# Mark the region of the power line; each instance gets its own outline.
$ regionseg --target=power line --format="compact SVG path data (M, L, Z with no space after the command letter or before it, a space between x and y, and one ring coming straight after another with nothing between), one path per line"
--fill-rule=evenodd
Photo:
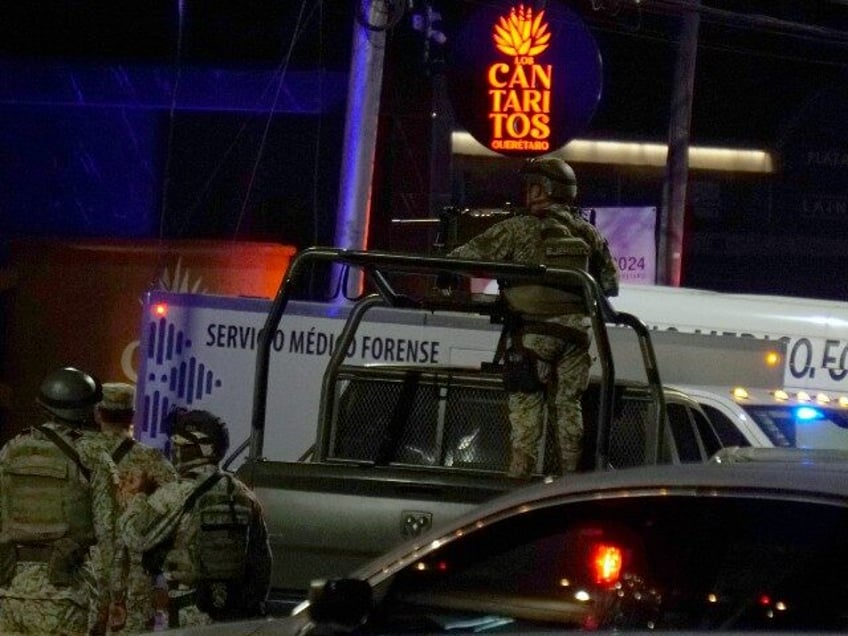
M740 29L746 28L757 31L781 35L799 36L804 38L841 45L848 45L848 31L818 25L799 22L756 13L745 13L712 7L696 3L692 0L632 0L634 7L648 11L657 10L658 12L678 14L684 12L697 11L702 19ZM836 2L848 7L848 0L826 0L832 3Z

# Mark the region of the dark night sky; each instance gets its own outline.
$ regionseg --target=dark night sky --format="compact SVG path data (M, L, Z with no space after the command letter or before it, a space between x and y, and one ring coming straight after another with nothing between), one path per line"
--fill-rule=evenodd
M94 144L97 130L110 131L96 150L106 153L101 165L110 184L132 180L136 204L150 217L131 231L143 234L165 230L175 237L224 237L233 231L234 218L247 218L240 227L248 236L304 244L327 237L332 228L343 104L327 98L321 119L304 112L276 117L267 140L253 198L247 206L244 191L263 142L264 114L181 110L171 119L177 123L171 154L166 224L158 220L164 164L144 160L167 144L168 111L129 110L124 117L85 122L83 109L60 111L70 124L25 103L17 104L8 77L0 77L0 100L9 126L0 129L0 187L7 192L31 182L31 193L16 192L15 204L36 201L11 229L41 230L73 216L39 195L40 171L63 180L54 197L76 201L102 188L73 180L74 161L82 175L86 166L72 139L48 155L25 140L29 131L47 146L64 128ZM156 67L150 85L159 89L159 107L167 99L174 68L206 68L213 73L245 70L313 74L322 69L343 78L350 64L350 39L355 2L348 0L319 1L121 0L0 2L0 63L25 68L30 63L66 70L69 79L82 66ZM812 136L840 144L845 132L828 130L846 97L832 92L844 84L848 60L848 2L841 0L703 0L691 132L692 144L776 147L785 156L805 150L799 140ZM575 0L568 4L588 22L603 56L603 97L585 136L662 142L667 138L671 87L683 0ZM411 25L411 14L421 12L426 2L414 0L409 11L388 34L385 118L395 134L381 150L390 170L415 159L426 171L426 138L409 133L426 125L430 104L427 92L435 67L423 64L421 36ZM778 199L765 213L733 216L730 212L761 194L727 197L693 184L693 194L723 212L699 220L701 235L711 246L724 244L703 231L765 232L774 207L779 218L784 194L777 190L767 195ZM848 220L840 216L804 219L790 210L768 232L804 235L806 250L833 256L834 247L821 248L821 240L848 235ZM449 44L431 49L432 59L450 60L450 41L464 20L479 7L497 0L431 0ZM127 215L97 225L96 210L73 210L87 225L67 228L77 234L127 230ZM815 183L804 170L790 165L792 185ZM98 203L104 211L128 196L115 192ZM286 236L275 236L268 228L278 227L284 211ZM5 218L0 199L0 232L11 231ZM843 174L831 171L828 184L844 182ZM397 195L421 208L414 192ZM128 175L108 173L124 161ZM147 145L132 147L140 130ZM144 164L146 174L134 174L136 164ZM427 181L417 173L405 181Z
M175 1L33 0L4 3L0 10L0 56L72 62L93 61L174 64L178 58L185 65L274 68L285 58L288 70L328 69L346 71L349 65L351 20L355 3L350 0L296 2L185 0L181 19ZM811 91L848 66L848 37L837 38L832 32L848 28L848 4L837 0L703 0L692 133L695 142L724 138L746 140L774 135L781 112L807 97ZM669 83L672 77L681 0L575 0L568 4L582 15L597 37L604 61L604 98L592 126L598 134L611 132L632 137L662 138L667 128ZM430 0L443 17L441 25L449 39L464 18L485 2ZM404 19L391 36L418 47L419 37ZM411 13L421 10L425 3L415 0Z

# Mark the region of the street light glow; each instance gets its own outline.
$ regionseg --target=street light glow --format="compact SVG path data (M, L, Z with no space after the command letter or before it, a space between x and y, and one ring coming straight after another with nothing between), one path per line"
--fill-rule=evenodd
M590 140L574 139L556 152L565 160L580 163L593 163L661 167L666 165L667 153L667 145L658 143ZM715 147L689 146L689 165L690 169L739 172L774 173L774 163L771 153L757 149L739 149ZM464 155L497 157L502 156L477 142L469 133L455 130L452 134L452 150L454 154Z

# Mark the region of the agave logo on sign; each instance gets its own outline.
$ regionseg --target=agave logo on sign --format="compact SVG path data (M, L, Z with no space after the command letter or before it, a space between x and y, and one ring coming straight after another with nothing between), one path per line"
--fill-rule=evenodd
M453 105L458 120L477 141L493 151L510 156L533 156L547 153L563 145L584 129L593 115L601 95L601 57L593 37L577 14L557 3L544 3L544 8L537 8L524 3L483 8L464 25L455 42L449 80Z

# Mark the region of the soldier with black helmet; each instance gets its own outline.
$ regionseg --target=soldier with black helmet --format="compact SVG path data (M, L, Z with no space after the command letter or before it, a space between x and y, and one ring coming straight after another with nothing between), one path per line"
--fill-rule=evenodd
M169 603L168 620L171 627L204 624L217 620L244 618L262 614L270 586L271 554L262 506L248 487L232 474L218 469L229 447L227 424L208 411L177 409L168 416L171 459L179 474L180 480L155 489L140 481L134 489L138 492L130 501L119 522L124 539L131 548L145 553L145 564L151 572L161 572L168 584Z
M539 441L544 429L545 416L551 422L559 444L561 472L577 471L581 459L583 431L581 397L588 384L591 363L588 318L578 304L563 291L535 285L517 285L501 291L511 314L508 325L504 380L508 396L512 437L512 452L508 472L515 476L529 476L536 467ZM584 219L576 206L577 182L573 169L560 158L547 156L528 161L524 168L526 213L505 219L450 252L450 256L562 267L578 263L589 271L607 296L618 295L618 272L606 241L595 227Z
M94 443L93 408L101 399L101 384L95 377L76 368L66 367L50 373L42 382L36 402L49 421L29 429L10 440L0 451L0 615L0 633L47 634L105 634L108 607L108 589L114 542L117 474L109 457ZM92 551L98 552L103 559L92 559Z

